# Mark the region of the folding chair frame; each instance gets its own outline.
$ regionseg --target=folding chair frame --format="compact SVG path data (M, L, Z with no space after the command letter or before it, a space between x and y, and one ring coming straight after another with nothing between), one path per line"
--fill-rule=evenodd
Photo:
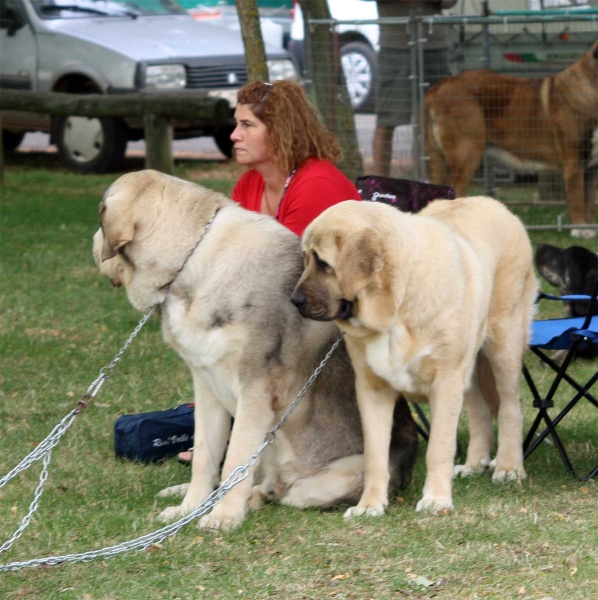
M528 457L548 435L550 435L569 473L576 479L577 475L557 432L555 428L577 403L581 398L585 398L598 408L598 400L589 391L598 379L598 371L582 386L567 374L567 369L579 347L583 344L592 344L588 339L580 335L575 335L573 343L567 352L565 359L560 366L556 363L541 349L533 347L531 349L539 358L555 372L556 376L546 396L542 398L525 364L523 366L523 374L534 399L533 406L538 409L538 413L524 441L524 458ZM554 407L554 397L562 381L569 383L577 392L555 418L551 418L547 410ZM598 280L597 280L591 297L588 311L581 329L589 329L596 305L598 289ZM598 473L598 464L587 476L580 479L586 480L595 477ZM543 421L546 427L532 443L532 439Z

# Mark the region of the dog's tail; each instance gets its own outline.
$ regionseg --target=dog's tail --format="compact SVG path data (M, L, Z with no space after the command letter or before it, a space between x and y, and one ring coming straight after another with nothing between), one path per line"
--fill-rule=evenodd
M428 158L427 165L427 176L431 183L438 185L449 185L449 173L448 164L441 145L438 133L438 126L435 120L435 112L433 107L431 94L434 90L431 90L426 97L425 139L426 147L426 154Z
M482 353L479 353L477 360L476 371L479 381L479 385L485 400L488 405L492 415L496 417L498 413L500 402L499 394L497 390L496 383L492 369L488 360Z

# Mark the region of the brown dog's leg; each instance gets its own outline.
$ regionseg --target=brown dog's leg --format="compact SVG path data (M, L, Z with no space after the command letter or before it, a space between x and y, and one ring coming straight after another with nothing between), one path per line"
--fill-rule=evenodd
M448 157L448 161L450 174L450 185L454 188L457 198L465 196L467 192L472 179L483 157L485 146L485 142L482 131L478 139L462 137L459 141Z
M569 141L563 151L564 156L563 163L563 175L565 186L570 223L574 225L579 224L588 224L594 222L590 217L590 204L593 204L590 198L585 198L585 194L584 171L578 148L572 147ZM589 237L593 237L595 233L591 230L581 229L572 229L571 235L578 238Z

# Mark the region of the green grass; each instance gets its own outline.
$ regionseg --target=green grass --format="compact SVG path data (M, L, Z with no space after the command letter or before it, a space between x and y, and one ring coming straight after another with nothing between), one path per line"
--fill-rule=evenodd
M596 482L576 482L568 476L554 449L545 444L526 463L529 478L520 485L493 486L488 475L454 482L455 512L432 517L413 512L423 484L425 444L421 444L413 483L398 497L392 498L387 517L343 523L344 507L323 511L300 511L272 504L249 516L239 529L228 534L202 532L192 523L159 548L88 563L26 570L0 575L1 598L116 599L253 598L306 599L477 598L590 599L598 579L596 519L598 515ZM77 176L32 156L19 164L9 163L1 193L1 268L0 475L4 475L68 413L102 366L110 361L141 317L128 303L123 290L115 290L98 274L91 257L91 238L98 225L97 206L103 192L116 176ZM169 503L154 496L163 487L187 481L191 471L173 460L160 465L144 466L114 459L113 424L120 414L163 409L192 399L192 382L181 359L161 341L157 319L152 317L94 403L80 415L55 451L45 491L32 524L0 562L92 550L121 542L158 529L157 515ZM562 434L579 473L587 472L598 457L598 424L595 411L582 404L562 424ZM0 490L0 544L11 535L28 509L41 467L37 465ZM177 173L228 193L235 179L228 168L218 164L187 163L179 165ZM516 208L527 222L552 221L563 208ZM531 239L565 246L573 243L566 232L534 232ZM597 368L596 361L577 361L573 371L582 378ZM526 427L534 417L530 395L524 389ZM529 362L536 377L546 382L548 375L530 355ZM460 445L465 448L467 435L464 423L460 431ZM583 243L596 252L596 241Z

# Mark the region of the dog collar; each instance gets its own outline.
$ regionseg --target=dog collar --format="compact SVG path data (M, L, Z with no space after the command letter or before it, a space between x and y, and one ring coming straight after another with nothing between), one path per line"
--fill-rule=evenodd
M219 211L223 207L218 207L215 211L212 216L207 223L201 236L187 255L181 266L176 273L172 279L166 284L159 289L164 290L168 290L182 271L200 243L204 238L213 222Z

